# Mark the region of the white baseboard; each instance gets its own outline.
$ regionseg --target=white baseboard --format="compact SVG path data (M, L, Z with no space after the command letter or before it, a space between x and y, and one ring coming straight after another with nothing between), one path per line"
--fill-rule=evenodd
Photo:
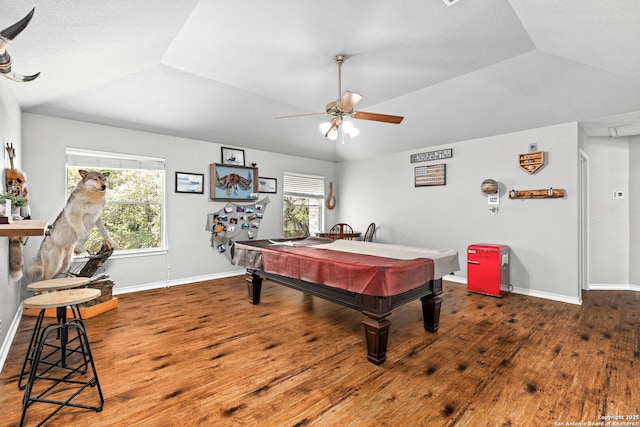
M235 271L225 272L208 275L198 276L173 280L130 286L119 286L117 283L112 290L113 295L125 294L128 293L162 288L166 288L174 286L189 284L197 282L212 280L236 276L244 275L247 270L237 270Z
M19 326L20 321L22 317L22 304L20 304L16 313L9 328L0 348L0 372L2 372L3 367L16 334Z
M541 291L537 291L524 288L512 287L511 292L524 295L546 299L563 302L580 305L582 303L580 298L576 298L563 295L550 293ZM462 277L451 275L447 275L442 278L445 280L463 284L467 285L467 279Z
M640 291L640 285L626 284L589 284L589 290L625 290Z
M541 298L546 299L579 305L583 304L581 298L567 296L565 295L555 294L542 291L537 291L524 288L520 288L514 287L511 292L519 294Z
M445 275L443 278L443 280L450 281L467 285L467 279L463 277L452 275Z

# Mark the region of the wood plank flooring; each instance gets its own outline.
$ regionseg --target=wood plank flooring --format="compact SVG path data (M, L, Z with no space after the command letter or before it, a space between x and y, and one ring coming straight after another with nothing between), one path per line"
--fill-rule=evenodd
M47 424L55 426L535 426L567 425L571 422L598 422L604 415L640 416L640 293L631 291L586 291L581 306L513 294L498 298L469 293L461 283L445 282L439 332L432 334L423 330L419 300L393 311L387 359L380 367L367 362L361 313L309 296L265 280L261 305L248 304L244 275L232 278L118 296L118 308L85 321L105 399L104 409L100 413L66 407ZM17 378L35 318L24 316L0 378L0 426L16 426L20 420L22 393L17 386ZM29 407L27 425L34 425L51 408L41 403ZM91 401L93 389L89 389L85 398Z

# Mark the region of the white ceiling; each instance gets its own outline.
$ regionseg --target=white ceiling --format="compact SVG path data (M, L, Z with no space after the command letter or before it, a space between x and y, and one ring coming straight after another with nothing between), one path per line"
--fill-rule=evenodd
M82 0L15 0L0 3L0 29L12 25L35 6L36 12L28 28L8 46L15 72L25 75L42 72L34 82L11 84L24 111L252 148L328 160L359 159L578 120L589 136L608 136L608 126L640 121L640 3L636 0L462 0L448 8L441 0L269 0ZM318 129L326 114L277 120L276 116L324 112L326 104L339 98L335 53L348 55L342 70L342 88L364 95L356 110L405 116L401 125L356 120L361 135L342 144L325 139Z

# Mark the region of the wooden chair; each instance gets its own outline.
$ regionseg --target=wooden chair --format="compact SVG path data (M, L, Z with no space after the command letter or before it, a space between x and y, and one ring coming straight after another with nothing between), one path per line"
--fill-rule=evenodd
M368 242L372 242L376 227L375 223L372 222L368 227L365 233L364 239L363 240Z
M338 223L331 228L329 232L331 238L353 240L353 228L349 225L345 223Z

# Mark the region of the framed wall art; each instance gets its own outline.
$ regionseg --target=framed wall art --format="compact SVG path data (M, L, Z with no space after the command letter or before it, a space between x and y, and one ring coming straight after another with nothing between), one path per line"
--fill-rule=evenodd
M277 178L259 177L258 180L258 192L263 193L277 193Z
M210 198L213 200L223 201L232 200L255 200L258 196L258 169L254 167L238 166L234 165L214 163L210 165Z
M425 161L436 160L451 158L453 153L451 149L445 149L429 152L413 154L410 157L410 162L413 163Z
M245 166L245 161L244 150L240 149L231 148L225 147L221 147L221 163L226 164Z
M414 187L425 186L429 186L446 185L446 164L440 164L436 165L414 167Z
M175 193L183 193L204 194L204 174L191 173L181 172L175 172Z

